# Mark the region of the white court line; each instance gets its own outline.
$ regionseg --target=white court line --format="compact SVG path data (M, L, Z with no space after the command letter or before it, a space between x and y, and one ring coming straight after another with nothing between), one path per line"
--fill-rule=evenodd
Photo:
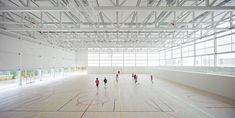
M186 104L195 109L203 113L211 118L216 118L214 116L205 111L204 111L201 109L190 103L185 101L178 96L176 95L172 95L174 94L162 88L158 87L158 89L159 89L165 93L167 93L168 96L175 98L174 100L178 99L176 100L180 101L185 104ZM195 114L192 110L191 112ZM178 103L177 101L175 102ZM187 110L189 110L188 108Z

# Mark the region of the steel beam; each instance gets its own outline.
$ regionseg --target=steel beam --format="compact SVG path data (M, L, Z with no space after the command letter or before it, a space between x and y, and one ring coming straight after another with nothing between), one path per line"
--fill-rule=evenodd
M235 10L235 6L210 6L212 7L206 6L180 6L182 7L174 6L169 7L165 6L151 7L147 7L141 6L143 7L129 6L103 6L101 7L94 7L94 10L98 12L99 11L231 11ZM0 12L40 12L61 11L69 11L69 9L65 7L1 7L0 10ZM90 8L75 8L79 11L84 11L91 10Z
M138 31L142 30L149 31L187 31L192 30L190 31L199 30L207 30L205 31L212 30L228 30L232 28L10 28L5 30L6 31L44 31L61 32L68 32L75 31L73 32L80 31L128 31L126 32L131 31Z

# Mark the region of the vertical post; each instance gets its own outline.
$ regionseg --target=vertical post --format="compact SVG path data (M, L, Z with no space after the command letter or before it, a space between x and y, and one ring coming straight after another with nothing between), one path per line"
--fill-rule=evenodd
M42 69L38 69L37 72L38 70L38 78L41 82L42 80Z
M214 11L211 11L211 25L213 29L214 27Z
M155 11L155 28L157 28L157 11Z
M55 79L55 67L53 70L53 79Z
M30 7L31 5L31 0L27 0L27 7Z
M62 0L57 0L57 7L60 7L60 1Z
M99 68L100 66L100 47L99 49Z
M230 11L230 28L232 28L233 24L233 11Z
M172 43L171 52L171 60L170 63L171 61L171 66L174 65L173 60L173 45Z
M134 52L135 56L135 68L136 66L136 48L134 48L135 54Z
M217 42L216 35L214 35L214 67L217 67ZM215 31L214 30L214 32L215 32Z
M168 65L165 63L167 62L166 59L166 48L164 48L164 66Z
M138 28L139 27L138 22L138 12L137 11L135 12L136 16L136 28Z
M205 6L209 6L209 0L205 0Z
M194 36L193 34L194 37L193 50L194 66L198 65L197 64L196 59L196 33L195 35L196 31L194 31ZM195 28L195 11L192 11L192 12L193 26L191 27Z
M181 61L180 59L180 65L183 66L183 55L182 50L183 46L182 48L183 43L183 39L181 39L180 52L180 57Z
M179 0L176 0L176 6L179 6Z
M60 25L59 25L61 29L62 27L62 12L60 10L59 15L59 21Z
M41 24L40 27L43 28L43 12L40 12L40 20Z
M6 12L4 12L2 13L3 17L2 15L2 21L5 22L6 14ZM2 26L3 24L3 28L5 26L3 22Z
M147 66L149 66L149 48L147 48Z
M197 64L196 57L196 40L195 36L196 34L194 32L194 41L193 46L194 50L193 48L194 53L193 57L194 55L194 66L198 65Z
M112 48L110 52L111 58L111 67L113 67L113 50Z
M64 77L64 66L62 69L62 77Z
M126 48L123 48L123 53L122 51L123 57L123 68L124 66L124 60L125 62L124 53L124 49Z
M22 84L21 71L22 73L21 69L18 69L17 72L17 79L20 87Z

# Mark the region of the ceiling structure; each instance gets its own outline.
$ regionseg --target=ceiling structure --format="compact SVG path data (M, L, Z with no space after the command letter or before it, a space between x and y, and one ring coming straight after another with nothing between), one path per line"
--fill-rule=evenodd
M231 0L0 0L0 33L2 34L9 35L33 42L66 49L76 50L82 48L107 48L134 48L145 47L161 49L172 47L187 42L195 41L195 40L221 32L233 29L235 25L235 19L234 14L235 6Z

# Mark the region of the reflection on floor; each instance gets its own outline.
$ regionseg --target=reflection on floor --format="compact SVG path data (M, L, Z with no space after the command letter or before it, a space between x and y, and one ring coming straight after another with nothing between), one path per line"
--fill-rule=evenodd
M109 75L83 75L47 82L48 83L33 84L29 86L18 87L13 89L0 91L0 118L52 118L50 117L59 118L72 118L76 117L85 118L235 118L235 106L234 101L229 100L204 92L172 83L159 79L155 79L152 83L149 75L139 75L139 79L137 85L130 75L120 75L120 79L116 82L115 75ZM100 85L98 90L95 85L95 78L100 77ZM108 82L107 87L103 83L103 78L107 76Z

